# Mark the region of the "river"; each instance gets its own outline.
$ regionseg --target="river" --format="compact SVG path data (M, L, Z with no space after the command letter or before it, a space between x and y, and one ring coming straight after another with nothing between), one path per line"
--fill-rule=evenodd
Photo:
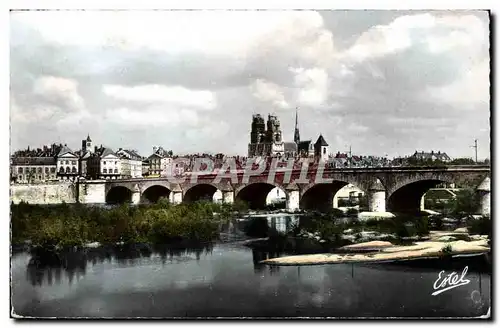
M66 317L113 318L142 317L146 318L241 317L279 318L288 317L472 317L486 314L490 305L491 266L487 264L484 255L471 257L456 257L449 261L425 260L378 264L347 264L273 267L259 264L260 260L285 254L273 254L261 249L256 250L244 245L245 238L237 226L231 226L213 246L177 250L167 247L159 251L131 252L101 252L95 249L84 255L77 252L64 267L40 268L29 264L31 257L26 251L14 254L11 259L11 281L12 303L16 315L35 317ZM441 270L461 272L468 266L466 278L469 283L433 296L433 285ZM286 229L291 218L276 217L268 221L278 229Z

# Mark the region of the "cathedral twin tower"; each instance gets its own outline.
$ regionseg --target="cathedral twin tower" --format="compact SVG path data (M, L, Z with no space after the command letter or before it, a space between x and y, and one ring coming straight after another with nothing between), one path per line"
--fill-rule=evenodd
M250 142L248 146L248 157L265 156L295 156L299 155L303 157L318 157L323 160L327 160L329 155L328 150L328 145L321 134L314 145L311 140L301 141L298 125L298 115L296 111L294 139L294 142L284 142L282 138L282 133L279 120L275 115L268 115L267 126L263 117L259 114L253 115L252 120L250 138Z

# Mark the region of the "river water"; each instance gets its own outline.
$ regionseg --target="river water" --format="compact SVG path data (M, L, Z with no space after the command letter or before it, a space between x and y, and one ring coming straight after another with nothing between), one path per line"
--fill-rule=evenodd
M490 291L491 268L484 255L469 257L457 257L448 261L425 260L378 264L347 264L273 267L259 264L261 260L282 255L260 249L256 250L244 245L244 237L237 227L231 227L223 236L222 240L211 246L183 249L168 247L158 250L138 252L106 251L93 250L85 254L75 253L63 267L39 267L29 264L31 256L25 252L14 254L11 260L11 287L13 311L16 315L34 317L66 317L117 318L136 317L155 318L176 317L183 318L206 317L249 317L272 318L295 317L471 317L486 314L490 305ZM469 283L433 296L433 284L443 269L447 274L453 271L461 274L466 266L468 271L465 277ZM268 221L278 229L286 229L290 218L276 218Z

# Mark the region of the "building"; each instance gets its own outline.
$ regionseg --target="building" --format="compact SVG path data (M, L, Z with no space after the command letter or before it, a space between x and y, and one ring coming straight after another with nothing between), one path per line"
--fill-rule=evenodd
M307 140L301 141L300 138L300 134L298 124L298 114L296 111L296 118L294 136L294 143L296 144L297 152L296 150L296 155L300 157L314 157L315 153L315 150L314 145L311 140Z
M121 178L138 178L142 177L142 162L143 164L142 158L136 151L132 150L128 150L120 148L115 154L120 158L121 164Z
M318 160L326 162L329 158L328 145L327 143L321 134L320 135L314 145L314 150L315 156Z
M93 152L90 156L87 161L87 170L88 176L92 179L118 179L121 175L121 161L119 156L114 153L112 149L105 147L101 145L98 149L96 145Z
M165 151L162 147L158 147L154 146L153 149L153 154L149 156L143 164L143 175L146 170L147 172L145 176L155 177L166 176L171 175L172 169L173 158L172 157L172 151Z
M142 176L144 177L149 176L150 168L150 164L149 159L146 159L142 161Z
M280 127L280 123L277 116L268 114L267 129L263 117L259 114L255 114L252 119L250 138L250 142L248 145L248 157L265 156L280 156L285 154L285 144L282 139L282 132Z
M57 180L57 160L55 156L44 157L38 156L40 157L13 157L11 160L11 180L16 183L36 183Z
M432 151L431 152L427 152L421 151L422 152L415 151L415 153L409 158L420 160L428 161L428 160L432 161L436 161L436 160L444 162L450 162L451 158L444 152L440 152L440 151L436 152Z
M76 152L76 154L79 158L79 168L80 176L87 178L90 178L90 174L89 176L87 168L88 164L88 161L93 151L92 141L89 135L88 135L86 139L82 140L82 146L81 150Z
M314 145L311 140L307 140L305 141L300 141L297 146L298 151L298 155L301 157L314 157L315 153L315 150Z
M52 144L52 145L41 148L21 150L14 152L11 158L11 180L17 183L36 183L48 181L73 179L78 176L78 158L66 145L58 144Z
M65 144L61 149L57 155L57 176L62 180L75 180L79 175L79 158L77 154L76 154Z

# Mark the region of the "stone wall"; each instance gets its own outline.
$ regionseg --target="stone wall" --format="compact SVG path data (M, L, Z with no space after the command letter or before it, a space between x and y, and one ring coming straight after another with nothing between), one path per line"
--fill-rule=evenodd
M80 189L79 198L81 203L90 204L104 204L106 199L105 185L105 181L95 180L97 181L89 181L80 184Z
M58 183L34 184L12 184L10 187L10 202L17 204L23 201L32 204L58 204L63 202L68 203L75 203L76 201L75 185L73 183L65 182Z

